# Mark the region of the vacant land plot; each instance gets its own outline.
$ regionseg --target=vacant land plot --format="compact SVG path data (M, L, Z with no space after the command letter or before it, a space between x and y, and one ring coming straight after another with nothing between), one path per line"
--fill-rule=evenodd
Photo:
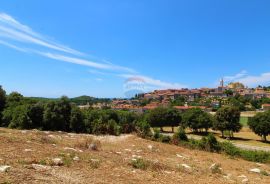
M223 155L195 150L191 150L171 145L163 144L142 139L134 135L123 135L118 137L110 136L92 136L81 134L71 134L60 132L24 131L5 129L0 129L0 167L5 165L11 167L5 172L0 172L0 183L77 183L146 183L211 183L215 184L228 183L269 183L270 177L265 175L270 172L270 166L265 164L258 164L238 159L232 159ZM261 173L250 172L251 169L256 169L261 171Z

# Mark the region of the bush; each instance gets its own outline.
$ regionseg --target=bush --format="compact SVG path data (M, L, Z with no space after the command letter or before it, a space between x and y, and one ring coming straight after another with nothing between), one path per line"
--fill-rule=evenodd
M232 143L228 142L222 142L221 144L220 142L221 150L221 151L230 156L240 156L240 149L233 145Z
M164 143L170 143L172 139L170 138L172 137L168 136L165 135L160 137L160 141Z
M152 133L151 132L149 123L145 121L138 121L136 124L136 129L137 135L143 138L150 137Z
M219 144L217 140L213 134L209 134L208 136L202 138L201 142L200 140L200 145L201 149L212 152L219 152L220 150L221 149Z
M135 159L131 161L131 164L133 168L137 169L146 170L149 166L150 165L149 162L141 158L137 159Z
M184 128L179 128L177 132L173 135L173 139L175 142L179 141L177 142L182 141L188 141L188 138L185 132Z
M155 140L159 140L162 136L162 134L161 134L159 129L155 128L154 130L153 139Z

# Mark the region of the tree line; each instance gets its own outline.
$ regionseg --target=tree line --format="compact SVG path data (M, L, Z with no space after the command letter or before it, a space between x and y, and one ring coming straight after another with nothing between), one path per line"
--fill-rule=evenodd
M27 98L16 92L12 92L7 96L5 91L0 86L0 126L5 127L21 129L35 129L56 131L60 131L95 134L105 134L118 135L122 133L128 133L135 132L144 134L148 134L150 130L150 126L144 121L141 115L132 112L124 111L117 111L110 109L81 109L68 98L64 96L55 100L41 100Z
M231 138L234 132L239 132L242 127L240 120L240 108L233 106L226 106L219 108L214 116L198 108L195 108L182 112L172 107L159 107L142 114L122 110L104 109L79 109L77 105L68 98L64 96L55 100L41 100L30 98L26 98L17 92L13 92L7 95L0 85L0 126L5 127L21 129L34 129L83 133L98 134L105 134L118 135L122 133L127 133L136 132L143 137L151 134L150 127L159 127L162 132L163 127L175 127L190 128L194 133L202 132L206 132L210 129L217 130L222 133L222 138L226 134ZM270 111L259 113L248 122L249 127L266 141L266 137L270 134Z

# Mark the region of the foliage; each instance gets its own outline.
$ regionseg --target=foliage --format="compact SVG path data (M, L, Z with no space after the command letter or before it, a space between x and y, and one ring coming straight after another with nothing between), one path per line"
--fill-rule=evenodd
M80 132L84 132L85 130L84 119L83 115L81 111L78 107L74 106L72 106L70 117L70 120L69 129L73 131L78 133Z
M212 128L213 119L212 115L208 113L207 113L202 110L198 108L194 108L186 111L183 116L183 120L182 121L184 126L186 126L190 128L194 131L197 132L200 130L205 129L206 133L211 126Z
M216 121L214 121L213 128L216 130L220 130L222 134L223 138L224 136L224 131L226 131L226 130L230 132L230 137L233 137L233 132L238 132L241 130L242 126L240 122L240 113L239 109L234 107L227 106L219 109L216 113Z
M159 107L152 110L148 113L147 120L150 123L151 127L161 127L169 126L173 127L178 126L181 121L181 116L178 110L177 110L173 108L169 108Z
M152 133L151 132L150 128L151 128L149 123L147 121L143 120L139 120L136 124L136 131L139 136L145 138L150 137Z
M137 158L139 159L133 159L131 162L131 164L134 169L138 169L145 170L150 166L150 163L147 161L141 158Z
M256 134L262 137L264 141L267 141L267 138L266 138L270 133L270 111L266 111L266 112L256 114L254 117L249 120L248 124L251 130Z
M0 88L0 114L5 107L6 103L6 92L5 91L2 87L1 85Z
M177 143L181 141L188 141L188 138L185 132L184 128L180 127L177 132L173 135L173 140L176 144Z

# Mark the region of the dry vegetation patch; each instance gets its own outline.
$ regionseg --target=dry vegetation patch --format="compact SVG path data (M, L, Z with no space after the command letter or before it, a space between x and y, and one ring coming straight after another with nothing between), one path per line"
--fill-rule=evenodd
M191 150L171 145L154 142L136 137L135 135L125 135L117 137L111 136L93 136L82 134L69 134L62 132L41 132L36 130L23 132L16 130L4 129L0 128L0 166L6 165L11 167L9 171L4 173L0 173L0 183L65 183L148 183L213 183L217 184L230 183L240 183L248 181L248 183L269 183L270 177L268 175L270 168L269 164L258 164L238 159L232 159L223 155L196 150ZM261 170L261 174L248 171L253 168L257 168ZM91 144L95 144L96 149L91 149Z

